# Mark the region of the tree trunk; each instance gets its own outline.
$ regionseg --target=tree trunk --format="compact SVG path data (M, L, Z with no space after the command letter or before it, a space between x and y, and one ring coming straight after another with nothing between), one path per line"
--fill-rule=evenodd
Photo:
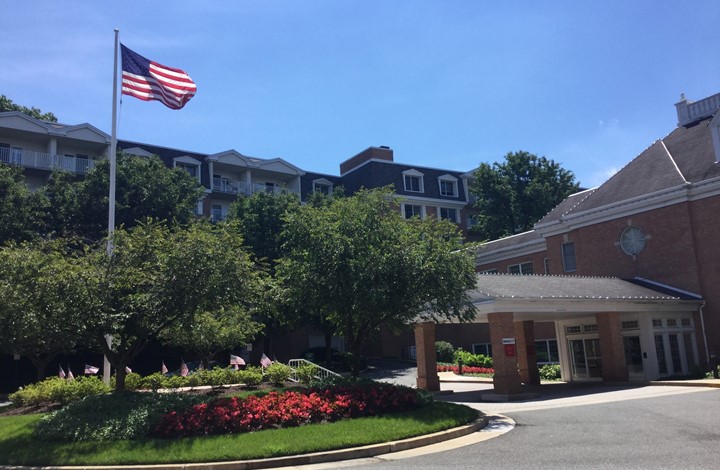
M115 392L121 392L125 391L126 368L126 364L115 364L116 369L115 386Z

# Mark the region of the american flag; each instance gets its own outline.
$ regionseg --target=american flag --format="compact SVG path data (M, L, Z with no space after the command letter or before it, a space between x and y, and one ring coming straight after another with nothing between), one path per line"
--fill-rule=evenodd
M59 368L58 377L62 379L66 378L66 374L61 365L59 365Z
M183 361L181 362L180 369L180 374L182 377L186 377L188 375L189 371L187 364Z
M67 380L71 381L74 380L74 376L72 372L68 366Z
M196 85L188 75L182 70L165 66L145 58L121 44L122 66L122 94L129 95L145 101L158 100L171 109L180 109L195 95Z
M164 365L164 361L162 361L161 372L163 374L167 374L168 372L168 370L165 364Z
M272 363L272 361L263 353L260 360L260 363L263 368L265 368L269 367Z
M84 373L86 375L92 375L96 374L99 370L99 368L91 365L87 365L86 363Z
M239 369L239 366L244 365L246 364L244 360L239 356L231 354L230 357L230 365L234 366L235 370Z
M130 367L126 366L125 370L127 374L132 373L132 369Z

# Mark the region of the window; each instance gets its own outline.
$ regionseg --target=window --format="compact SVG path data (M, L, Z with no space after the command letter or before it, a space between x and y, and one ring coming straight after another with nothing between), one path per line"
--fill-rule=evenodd
M269 193L274 193L276 188L276 184L272 182L265 182L265 191Z
M214 222L223 221L227 216L227 212L228 208L225 206L217 204L213 204L211 208L211 220Z
M498 274L498 269L491 269L484 271L479 274Z
M526 262L521 264L509 265L508 268L508 273L511 274L526 275L533 274L533 267L532 262Z
M198 166L196 165L189 164L180 162L176 162L176 168L179 168L184 170L190 174L193 177L197 178L199 172L198 171Z
M639 254L644 249L647 238L645 234L639 227L631 226L624 230L621 235L619 244L623 252L632 256Z
M541 340L535 341L536 359L538 364L559 363L559 356L557 342L554 338L547 340Z
M459 196L457 178L450 174L446 174L439 177L438 178L440 195L447 197L455 197Z
M422 206L409 204L404 204L404 216L407 220L413 217L423 218L422 210Z
M598 326L597 324L593 324L591 325L583 325L583 331L584 333L588 333L597 332L598 330Z
M631 321L622 321L621 324L621 330L639 329L639 323L636 319Z
M574 242L562 243L562 253L564 272L572 272L576 271L576 262L574 246Z
M481 354L487 357L492 357L492 347L491 343L476 343L472 345L472 350L473 354Z
M313 193L320 193L328 196L332 194L332 190L333 186L332 182L324 178L313 180Z
M567 335L572 334L578 334L582 332L582 327L579 325L574 325L572 326L566 326L565 329Z
M404 190L408 192L417 192L421 193L424 192L423 173L416 170L407 170L403 172Z
M419 177L415 176L405 175L405 190L415 192L421 192L421 181Z
M470 229L471 229L477 225L477 219L474 217L476 216L468 216L467 219L467 228Z
M453 208L445 208L441 207L440 209L439 207L439 215L440 219L447 220L449 220L455 223L458 223L458 220L457 209Z
M544 258L543 265L544 263L544 274L548 275L549 273L550 275L549 258Z

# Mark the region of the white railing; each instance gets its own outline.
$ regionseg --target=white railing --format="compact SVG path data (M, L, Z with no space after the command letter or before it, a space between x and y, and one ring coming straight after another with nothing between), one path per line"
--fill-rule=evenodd
M218 192L230 194L247 194L247 183L227 178L213 178L212 183L212 190Z
M0 150L0 162L12 165L16 165L28 168L35 168L51 170L55 169L84 174L95 166L95 160L62 155L52 155L48 153L24 150L23 149L2 147Z
M292 359L288 361L288 365L292 370L290 380L297 382L300 380L297 374L297 368L303 366L309 365L314 367L314 373L313 377L319 380L323 380L329 377L338 377L341 375L337 373L325 368L305 359Z
M688 104L688 114L690 121L696 120L696 119L714 114L720 107L720 94L717 94L698 101L694 102Z

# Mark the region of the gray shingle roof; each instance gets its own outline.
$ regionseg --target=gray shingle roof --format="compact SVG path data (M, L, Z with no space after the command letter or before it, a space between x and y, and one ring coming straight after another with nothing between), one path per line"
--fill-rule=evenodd
M478 274L477 286L470 296L477 300L487 300L504 298L521 299L594 299L617 300L681 300L681 297L659 292L618 278L609 277L553 276L541 275Z

